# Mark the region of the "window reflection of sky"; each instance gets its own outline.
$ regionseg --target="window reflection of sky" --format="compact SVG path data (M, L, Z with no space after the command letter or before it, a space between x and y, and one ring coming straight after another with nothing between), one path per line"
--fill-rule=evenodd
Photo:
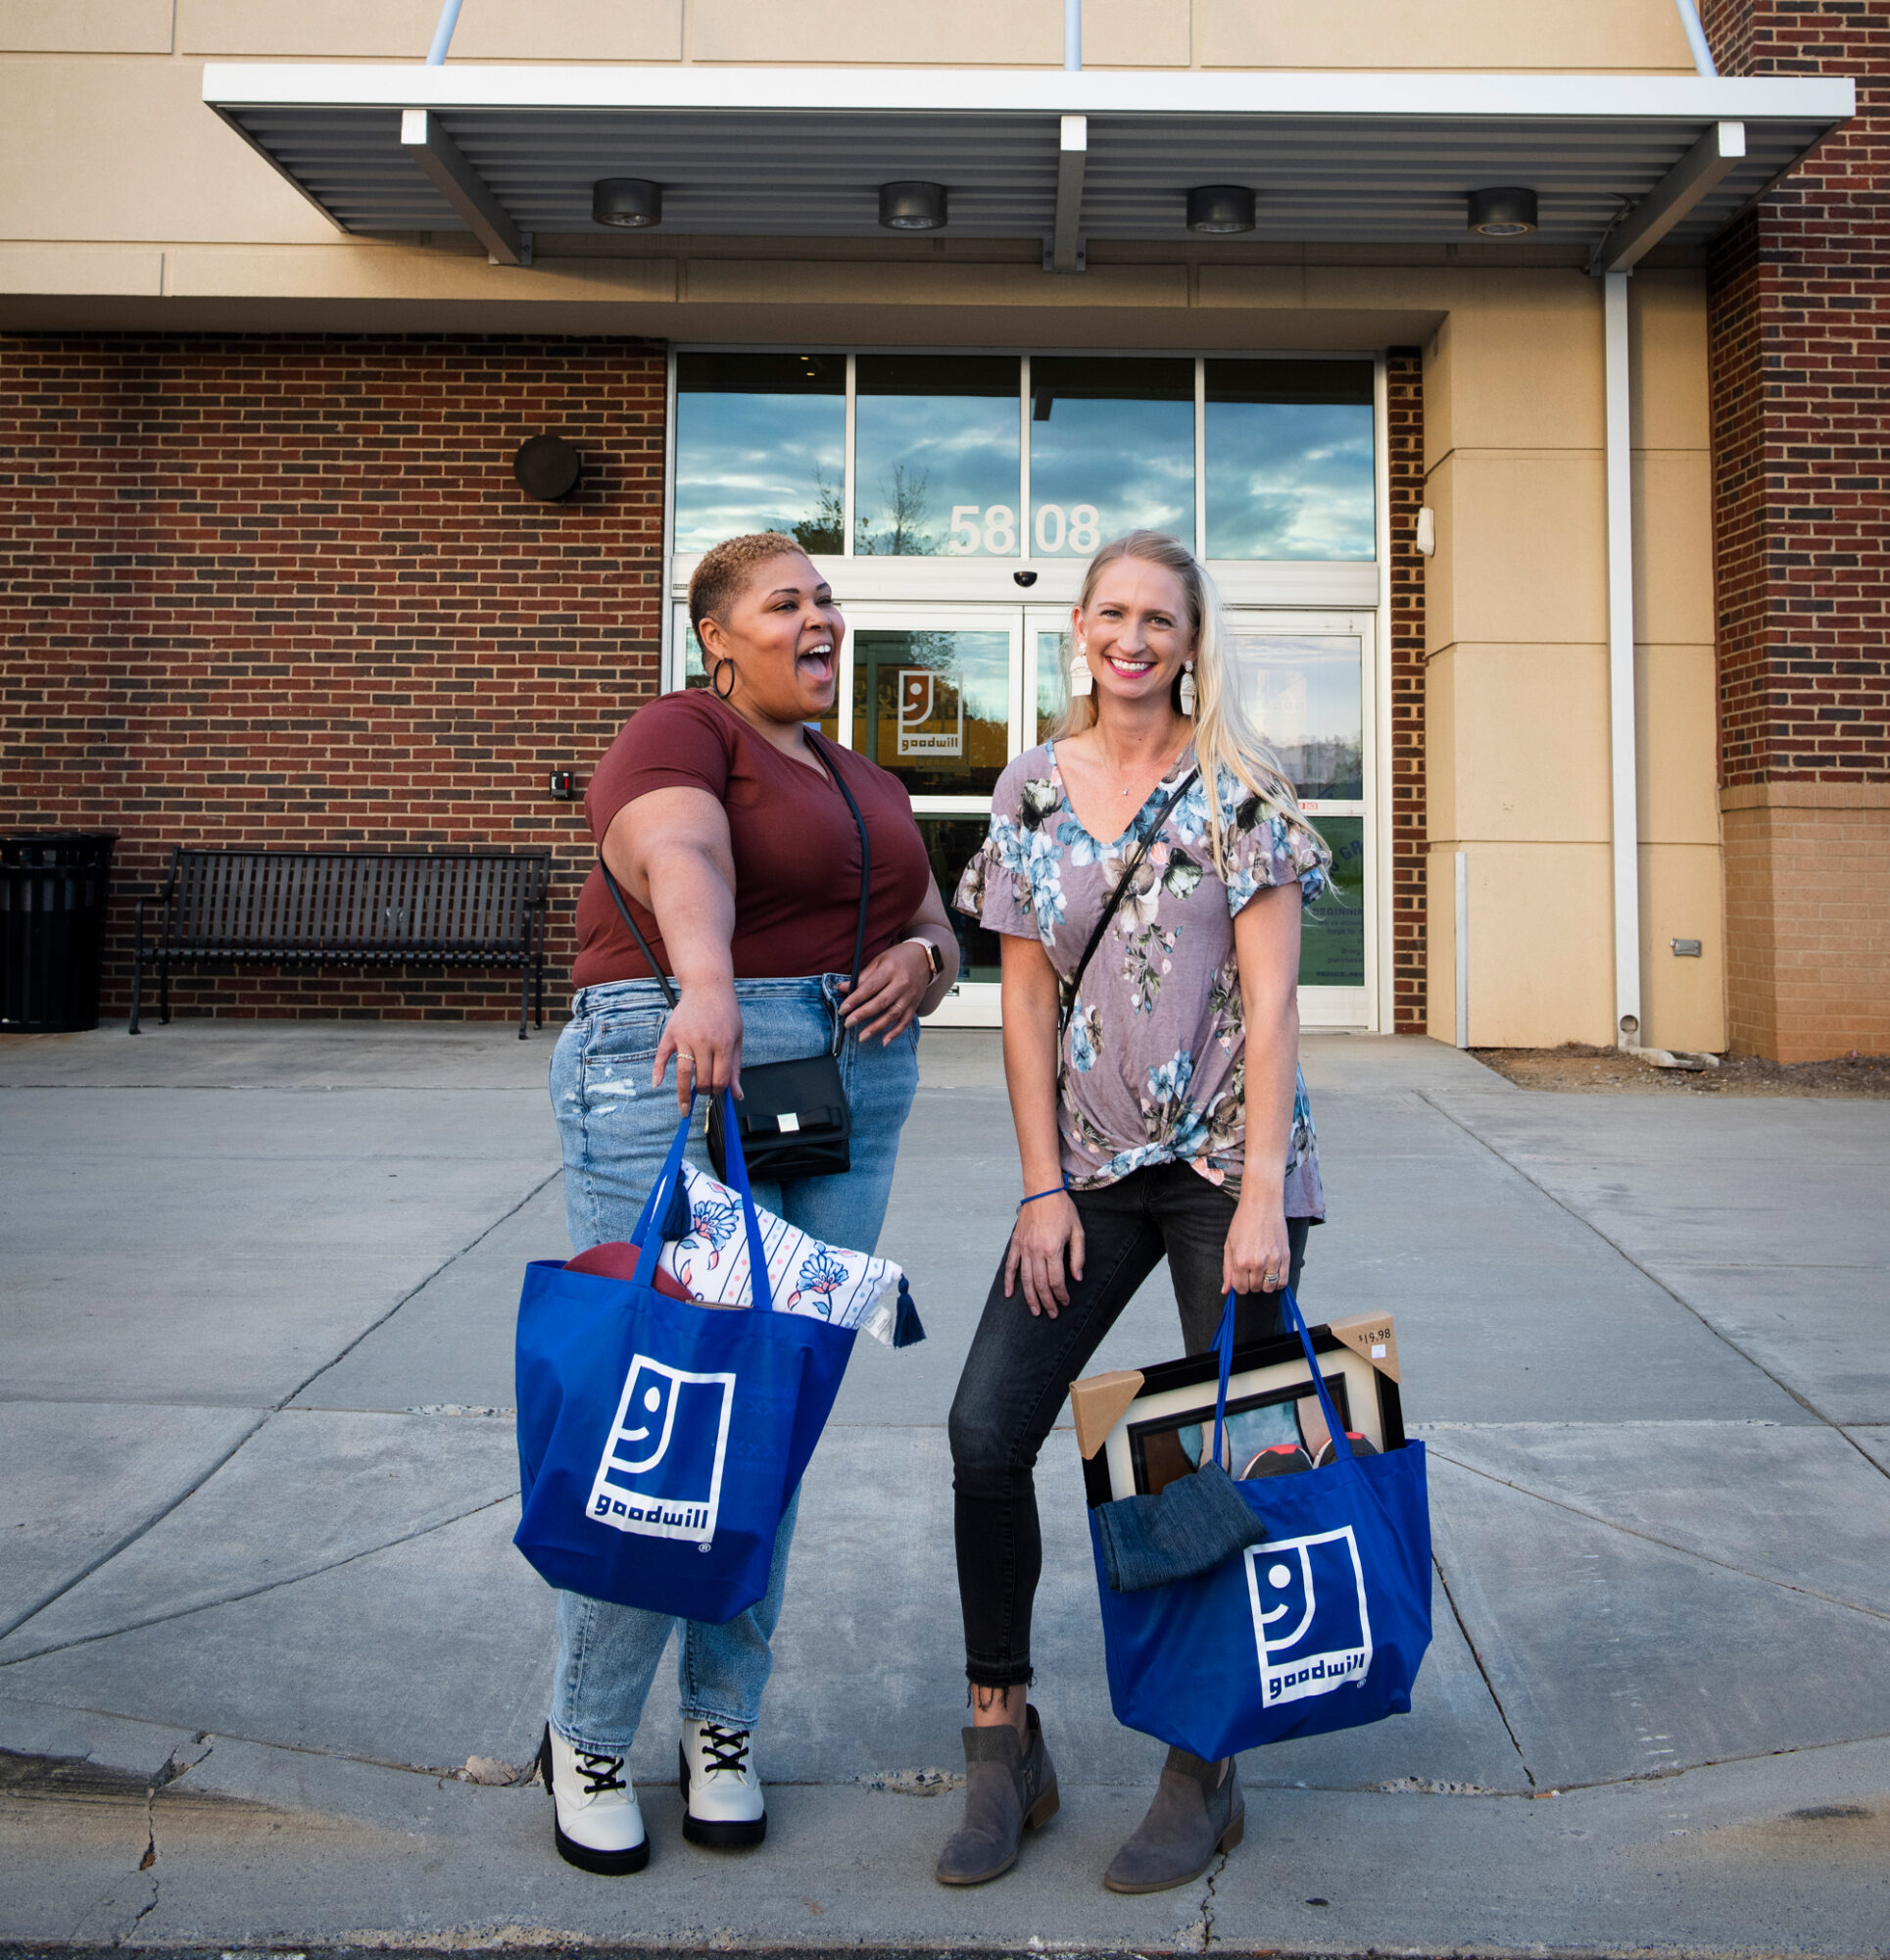
M1191 547L1193 538L1193 405L1187 401L1076 400L1058 395L1048 419L1032 421L1032 555L1089 558L1098 545L1137 527L1164 531ZM1081 505L1093 505L1099 514L1097 540L1072 545L1068 514ZM1065 521L1060 550L1056 548L1056 525L1042 525L1038 514L1049 504L1060 508Z
M677 403L677 464L675 497L675 550L700 552L728 537L768 529L823 528L830 521L836 533L832 544L810 534L805 542L838 551L836 504L844 489L845 401L841 395L787 395L679 392Z
M945 555L953 507L976 506L976 551L949 555L989 556L986 545L987 513L996 506L1009 510L1012 549L996 555L1015 556L1019 484L1019 398L859 395L856 410L855 551L862 554ZM1001 544L1004 533L993 526L993 535Z
M911 393L860 392L856 406L855 552L862 554L1087 557L1096 545L1137 526L1155 527L1193 545L1193 407L1187 400L1089 399L1059 391L1037 405L1051 410L1047 419L1031 419L1033 512L1018 523L1018 407L1010 396L924 389L921 358L897 357L915 370ZM1373 410L1369 402L1213 400L1216 384L1237 395L1243 363L1212 361L1204 431L1208 557L1219 560L1370 561L1376 551ZM742 532L781 527L820 552L839 552L845 462L845 399L840 393L701 390L683 386L677 400L676 549L692 553ZM951 512L974 505L978 517L956 535L975 552L951 551ZM1273 370L1286 363L1257 363L1253 393L1269 392ZM1090 360L1034 363L1048 372L1086 369ZM1072 521L1082 506L1094 506L1094 524ZM733 357L688 357L728 365Z
M1206 407L1207 555L1214 559L1311 560L1371 560L1376 551L1372 407L1360 404L1284 404L1211 402Z
M1284 635L1231 635L1244 705L1299 795L1339 800L1362 797L1361 642L1349 637L1291 637Z

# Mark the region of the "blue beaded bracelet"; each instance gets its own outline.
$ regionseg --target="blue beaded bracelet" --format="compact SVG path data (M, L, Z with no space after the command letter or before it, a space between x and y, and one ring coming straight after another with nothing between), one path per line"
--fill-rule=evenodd
M1020 1212L1024 1205L1042 1198L1067 1192L1068 1186L1064 1184L1026 1197L1020 1200L1018 1207Z

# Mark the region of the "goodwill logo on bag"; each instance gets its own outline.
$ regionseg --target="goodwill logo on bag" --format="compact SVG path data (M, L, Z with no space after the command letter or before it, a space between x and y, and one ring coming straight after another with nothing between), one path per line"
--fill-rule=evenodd
M732 1373L689 1373L635 1354L586 1508L589 1518L621 1531L701 1543L704 1550L715 1530L736 1376Z
M1272 1705L1325 1693L1365 1679L1372 1661L1373 1644L1362 1567L1353 1531L1349 1526L1297 1539L1269 1542L1246 1550L1247 1581L1266 1703Z

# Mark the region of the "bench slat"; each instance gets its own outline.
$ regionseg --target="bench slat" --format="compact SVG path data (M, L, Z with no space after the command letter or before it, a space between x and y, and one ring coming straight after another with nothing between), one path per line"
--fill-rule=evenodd
M176 854L173 897L167 910L165 942L175 956L328 957L340 960L513 960L529 955L548 881L549 855L425 857L412 855L181 851Z

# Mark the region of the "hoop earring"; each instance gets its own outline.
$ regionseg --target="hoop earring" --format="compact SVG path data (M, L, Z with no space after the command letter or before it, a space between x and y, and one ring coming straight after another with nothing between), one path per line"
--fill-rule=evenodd
M725 701L731 698L736 677L735 664L732 660L725 657L715 662L710 672L710 688L717 698ZM720 685L719 676L723 666L729 667L731 674L731 680L726 690Z

